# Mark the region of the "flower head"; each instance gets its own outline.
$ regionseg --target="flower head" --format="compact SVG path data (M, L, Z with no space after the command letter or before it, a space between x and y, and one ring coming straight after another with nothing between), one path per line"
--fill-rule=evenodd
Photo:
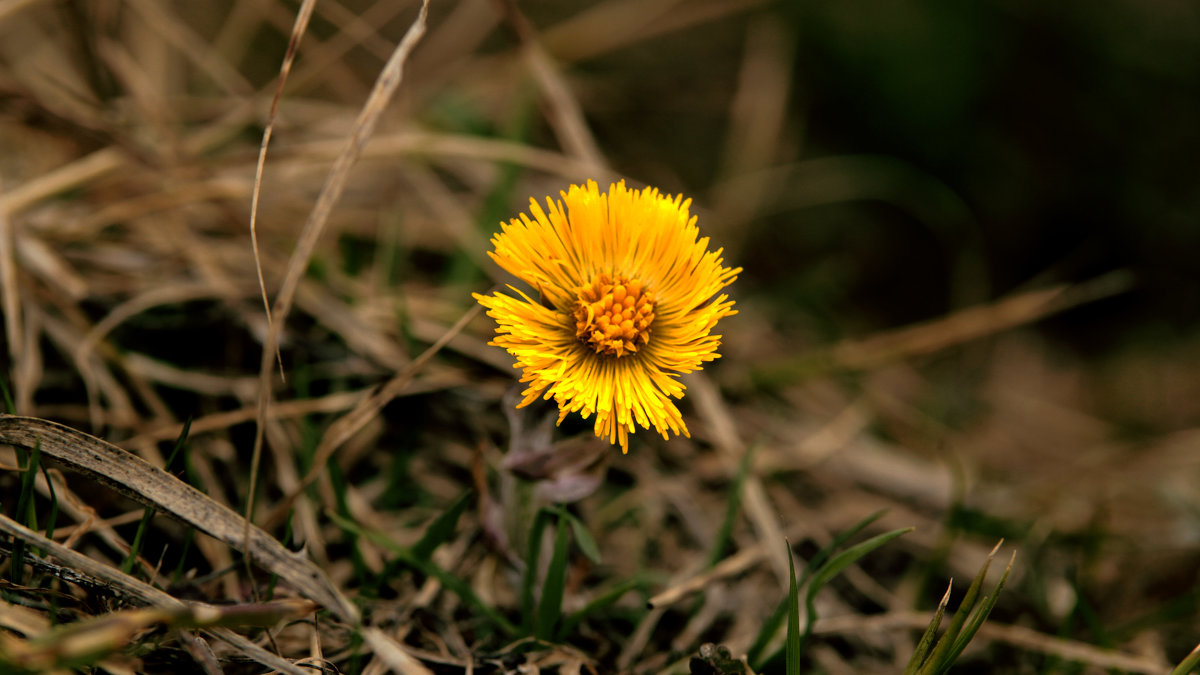
M514 367L524 370L520 382L527 384L520 407L541 397L554 399L560 408L559 423L570 413L578 412L586 419L595 414L594 432L628 451L628 435L639 425L648 430L652 425L664 438L689 432L672 398L682 398L685 389L678 376L697 370L716 358L721 336L711 334L719 319L736 313L733 301L721 292L742 270L723 266L722 250L708 251L708 238L698 238L697 218L689 214L690 200L660 194L656 189L628 190L622 181L601 193L593 180L585 186L572 185L559 202L547 198L547 210L531 199L529 215L512 220L491 240L495 250L489 254L499 265L532 287L537 299L510 285L510 294L474 295L498 324L492 345L503 347L517 359Z

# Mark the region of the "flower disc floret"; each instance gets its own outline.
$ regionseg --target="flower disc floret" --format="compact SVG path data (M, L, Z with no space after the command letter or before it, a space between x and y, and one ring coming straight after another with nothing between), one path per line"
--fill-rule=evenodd
M628 190L622 181L601 192L593 180L585 186L571 186L558 201L546 199L546 209L531 199L529 213L502 225L489 255L503 268L528 285L537 299L511 285L508 292L474 296L498 324L492 343L514 355L525 388L521 407L541 398L554 399L560 410L559 422L572 412L594 420L594 432L628 451L628 436L638 427L653 428L667 439L671 433L689 435L675 400L686 391L678 378L717 358L721 336L712 334L719 319L737 313L723 289L735 280L741 269L723 266L722 250L708 251L709 238L700 238L695 216L689 214L690 200L660 194L656 189Z
M644 289L641 282L620 276L615 278L603 272L594 282L580 289L574 312L577 337L599 354L614 357L620 357L637 352L639 346L647 344L650 337L650 326L654 318L654 298L651 292Z

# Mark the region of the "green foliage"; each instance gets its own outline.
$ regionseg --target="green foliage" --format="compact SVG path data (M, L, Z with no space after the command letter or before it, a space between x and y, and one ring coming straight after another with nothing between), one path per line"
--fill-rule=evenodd
M904 528L877 535L834 556L816 571L808 585L805 600L807 616L802 641L805 645L811 634L812 628L817 618L815 599L817 594L825 584L842 572L845 568L896 538L912 530L914 528Z
M58 516L58 503L56 490L45 465L39 463L41 472L46 483L49 494L50 504L50 511L46 521L45 530L45 536L48 538L53 538Z
M122 572L128 574L132 572L135 562L140 554L144 539L145 532L148 528L151 521L157 510L153 508L146 508L143 513L132 543L128 552L123 560L120 568Z
M36 515L33 507L34 479L40 463L40 443L34 445L33 449L27 457L21 448L15 448L18 461L24 464L21 477L21 486L17 504L16 520L26 523L31 529L36 529ZM10 570L10 578L14 585L21 586L24 580L24 565L20 562L24 560L25 542L20 539L14 539L12 563Z
M596 563L601 563L601 555L597 544L584 523L578 517L563 508L560 513L560 517L564 517L570 526L572 534L581 552L593 562Z
M534 622L534 637L539 640L548 641L552 638L554 629L561 615L561 606L565 588L568 558L568 529L567 520L560 507L553 548Z
M127 574L131 573L137 559L140 554L146 532L152 519L156 512L156 508L150 507L145 509L129 551L121 564L121 571ZM192 419L190 416L185 422L168 458L164 470L170 473L175 460L180 454L185 445L190 432Z
M522 633L529 635L533 634L534 622L534 588L536 584L541 545L542 534L552 514L544 509L538 511L533 520L527 541L527 553L525 559L526 564L522 580L521 596Z
M1015 551L1001 578L990 595L980 596L981 590L992 561L1001 544L997 544L973 581L945 632L930 649L932 638L940 625L950 594L948 589L916 649L905 670L905 675L940 675L947 672L978 631L992 610L1008 577L1015 559Z
M798 586L795 574L794 559L790 543L785 541L788 555L789 567L789 585L786 648L786 669L787 675L800 675L801 650L802 649L800 627Z
M821 589L848 566L894 539L912 530L908 528L891 531L871 538L835 555L833 553L849 538L879 518L883 512L876 512L863 519L848 531L838 536L809 562L800 578L796 577L791 547L787 545L791 575L788 598L765 623L756 640L747 653L747 660L751 662L755 670L761 670L772 658L760 661L762 652L777 632L786 615L787 633L785 651L786 669L789 674L798 673L801 656L810 636L817 617L815 598ZM801 629L799 614L799 590L802 586L806 589L804 600L806 612L805 624Z
M6 413L16 415L16 407L10 391L6 383L3 378L0 378L0 395L2 397Z
M925 659L933 645L933 640L940 625L950 598L952 587L951 583L940 601L933 617L923 634L905 670L903 675L915 675L918 667Z
M459 520L469 503L472 492L468 490L463 493L454 503L437 517L428 527L418 542L412 546L411 552L414 557L423 560L428 560L436 548L449 539L456 528Z
M797 583L797 587L803 587L811 576L829 556L851 538L884 515L886 511L880 510L871 514L840 534L836 535L829 544L821 549L808 561ZM784 622L789 610L789 603L785 597L779 604L771 616L767 619L755 640L747 652L747 660L759 670L765 662L762 658L763 653Z
M563 620L561 609L569 564L569 550L570 536L574 537L577 546L590 559L598 563L600 559L599 549L584 523L560 505L553 509L541 508L534 519L529 532L525 572L522 581L521 595L522 615L522 632L540 641L564 640L575 627L589 615L615 602L626 592L643 584L642 580L631 580L618 584L582 609ZM541 595L535 606L534 599L540 565L543 535L552 518L556 520L555 536L545 576L541 584Z

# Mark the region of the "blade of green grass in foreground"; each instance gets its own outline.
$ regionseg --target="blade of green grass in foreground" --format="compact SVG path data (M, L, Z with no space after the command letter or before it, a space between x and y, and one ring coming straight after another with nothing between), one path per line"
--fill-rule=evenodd
M534 635L538 640L550 641L561 614L561 606L566 584L568 543L568 524L560 506L553 550L537 610L534 626Z
M786 651L786 675L800 675L800 667L801 643L800 630L798 585L796 580L794 562L790 542L786 542L789 564L789 585Z
M1001 578L989 596L985 596L979 609L971 616L966 628L955 640L948 654L946 670L954 663L968 644L974 637L991 612L995 605L1011 571L1015 556L1014 552Z
M1200 663L1200 645L1197 645L1183 661L1182 661L1172 670L1170 675L1185 675L1192 672Z
M467 490L448 508L440 514L426 529L419 541L413 545L411 552L414 557L424 560L428 560L436 548L449 539L453 534L460 518L468 504L473 490Z
M40 462L40 442L35 444L32 450L27 456L21 448L15 448L18 461L24 463L25 467L22 473L15 520L26 524L32 529L37 529L36 522L36 516L33 506L34 481ZM24 558L25 542L20 539L14 539L12 560L10 572L10 580L18 587L24 584Z
M765 621L754 642L747 651L747 660L754 670L761 670L767 662L778 657L778 653L770 655L767 659L763 659L763 653L783 624L788 614L788 599L783 598L769 618ZM798 587L803 587L816 569L844 543L885 514L887 510L879 510L869 515L850 528L834 537L832 541L821 549L807 562L798 582Z
M151 507L145 509L127 555L122 562L120 569L126 574L130 574L137 559L140 554L146 532L153 517L157 510ZM186 443L190 430L192 419L190 416L185 422L163 469L170 474L172 465Z
M534 517L527 542L527 550L525 560L525 567L521 589L521 603L522 633L526 635L532 635L534 627L534 587L536 583L540 556L542 534L552 514L545 509L541 509Z
M5 407L5 411L9 414L16 415L16 410L14 400L13 400L9 389L5 381L0 377L0 396L2 396Z
M949 601L953 584L952 579L935 612L935 613L918 644L904 671L903 675L914 675L933 645L933 640L944 616L944 613Z
M921 653L920 646L914 654L905 673L914 672L920 675L941 675L947 672L976 634L992 610L1011 571L1015 556L1015 551L1001 578L990 595L980 597L981 589L992 561L1002 542L993 549L968 590L945 632L927 656Z
M49 539L53 539L55 530L58 512L58 506L56 490L45 465L40 465L40 469L46 482L49 495L50 505L50 512L47 518L44 535Z
M807 644L817 617L815 602L816 595L827 582L839 574L847 567L871 552L877 549L896 538L915 529L910 527L891 531L871 538L848 549L834 556L816 572L808 585L805 600L807 614L805 627L801 641L802 645Z
M563 509L561 513L567 520L575 539L575 541L581 552L593 562L599 564L601 561L601 555L597 544L583 522L573 514Z

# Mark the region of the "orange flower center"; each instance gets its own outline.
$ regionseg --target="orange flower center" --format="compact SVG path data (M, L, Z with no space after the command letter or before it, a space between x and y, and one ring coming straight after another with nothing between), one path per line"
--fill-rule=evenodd
M607 274L602 274L590 284L580 288L574 309L578 339L602 355L620 357L637 351L639 347L648 343L655 305L653 294L644 289L640 280L632 280L620 275L613 277Z

